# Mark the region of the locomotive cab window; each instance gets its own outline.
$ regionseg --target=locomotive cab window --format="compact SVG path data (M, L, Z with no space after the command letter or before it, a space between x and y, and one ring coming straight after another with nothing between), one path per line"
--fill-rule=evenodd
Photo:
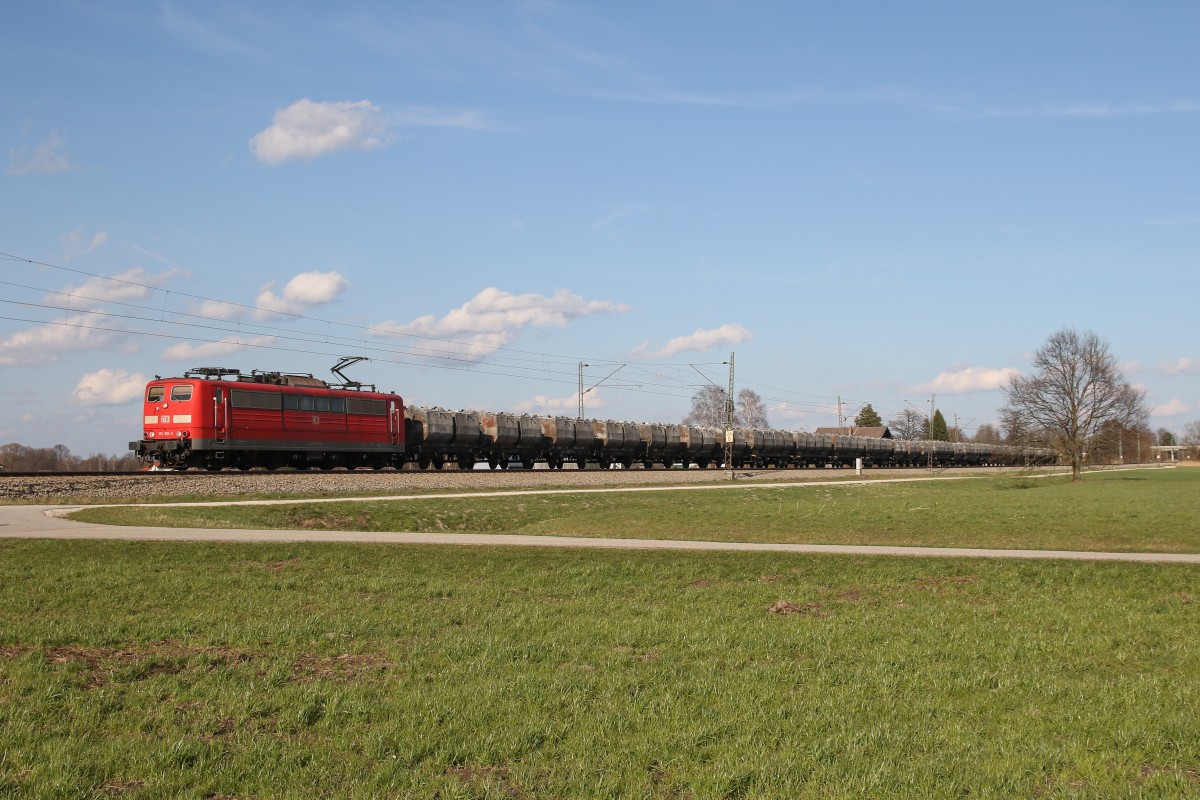
M330 412L330 398L326 397L317 397L315 400L315 410L318 412Z
M381 400L371 399L347 398L347 411L352 414L357 414L383 416L387 413L385 401Z
M192 399L193 389L192 385L176 385L171 387L170 401L186 401Z
M165 395L165 387L160 385L148 387L146 401L152 403L157 403L162 401Z
M299 397L301 411L314 411L314 398L311 396L304 395Z
M299 397L295 395L283 395L283 408L286 410L299 410L300 406L299 401Z
M335 413L345 413L345 398L330 398L330 410Z

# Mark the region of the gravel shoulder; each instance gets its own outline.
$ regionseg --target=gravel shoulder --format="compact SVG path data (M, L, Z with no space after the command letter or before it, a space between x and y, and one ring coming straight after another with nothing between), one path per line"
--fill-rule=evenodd
M729 472L721 470L512 470L493 472L448 470L437 472L278 472L162 474L137 473L126 476L65 476L11 477L0 475L0 504L25 503L53 503L84 504L176 499L183 501L197 497L282 495L316 497L359 495L392 495L429 492L519 490L730 483ZM860 479L853 469L735 471L733 483L810 482L817 480L861 480L865 482L915 476L977 476L1001 473L1030 472L1022 469L936 469L865 469Z

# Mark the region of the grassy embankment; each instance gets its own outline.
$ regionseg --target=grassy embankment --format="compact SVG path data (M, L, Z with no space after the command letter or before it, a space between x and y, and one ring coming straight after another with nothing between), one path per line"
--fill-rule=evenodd
M757 486L753 488L494 497L202 508L128 508L92 509L78 513L75 518L95 522L160 526L392 531L432 531L843 544L875 544L1123 551L1200 552L1200 470L1175 469L1100 473L1074 485L1067 478L995 477L937 482L864 484L860 486Z
M385 546L4 541L0 543L0 796L161 798L594 797L1183 797L1200 795L1200 650L1197 646L1200 573L1191 566L825 557L767 554L647 553ZM1057 488L1004 492L1021 498Z

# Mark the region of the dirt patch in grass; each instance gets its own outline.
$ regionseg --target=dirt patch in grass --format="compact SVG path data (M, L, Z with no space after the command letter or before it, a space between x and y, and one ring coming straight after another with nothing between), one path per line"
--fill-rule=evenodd
M775 602L767 609L769 613L781 615L798 614L802 616L808 616L822 618L830 616L823 602L812 602L800 604L796 604L784 599L780 599Z
M475 767L467 765L460 765L446 769L445 774L455 778L462 783L477 789L482 789L486 795L491 796L487 789L494 788L500 792L501 796L515 800L523 800L531 796L512 780L510 772L505 766L493 766Z
M1157 775L1169 775L1181 778L1194 785L1200 785L1200 767L1192 766L1182 766L1170 767L1154 764L1141 764L1138 776L1134 782L1134 786L1140 786Z
M304 683L320 681L329 681L348 684L382 674L394 665L390 660L379 654L343 654L335 656L302 655L294 662L291 676L293 681Z
M283 572L290 567L301 565L301 558L293 558L284 560L264 562L255 562L255 561L236 563L230 566L232 570L239 570L255 569L273 573Z
M130 645L119 648L98 646L66 645L44 646L8 645L0 646L0 657L13 659L32 654L40 654L48 664L57 665L83 664L89 673L83 684L85 688L98 688L106 685L119 675L121 682L146 679L160 675L178 674L195 665L185 663L190 659L201 657L205 660L204 668L244 663L252 657L244 651L225 647L189 648L173 641L164 640L141 645Z

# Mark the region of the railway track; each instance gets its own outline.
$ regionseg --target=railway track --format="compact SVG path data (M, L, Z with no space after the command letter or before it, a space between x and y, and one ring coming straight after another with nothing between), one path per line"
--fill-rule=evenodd
M253 496L328 497L338 495L389 495L412 491L468 491L481 488L496 489L626 487L661 485L709 484L730 481L729 471L712 469L550 470L463 471L448 468L441 471L373 470L206 472L35 473L31 474L0 473L0 503L75 504ZM736 481L768 484L855 477L854 470L739 470L734 473ZM876 469L864 472L863 481L917 474L930 475L927 469ZM936 474L984 475L989 473L1012 472L1013 468L965 468L936 470Z

